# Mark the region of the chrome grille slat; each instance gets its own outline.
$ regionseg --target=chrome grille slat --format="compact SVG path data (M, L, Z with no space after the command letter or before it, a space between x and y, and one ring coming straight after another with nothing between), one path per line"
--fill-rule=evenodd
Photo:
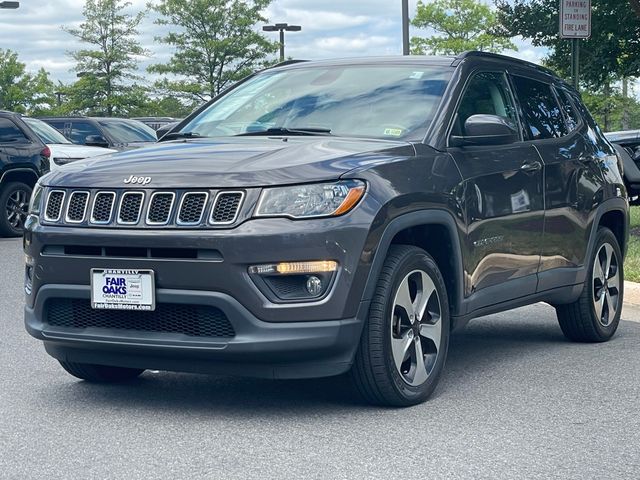
M213 225L225 225L232 224L236 221L244 195L244 191L222 191L217 194L211 213L210 222Z
M156 192L152 194L149 204L146 217L146 223L149 225L165 225L169 223L170 217L172 212L175 199L175 193L171 192Z
M105 225L110 223L112 219L113 211L115 204L116 192L107 192L101 191L96 194L94 198L90 222L94 224L100 224Z
M202 220L208 200L208 193L204 192L189 192L184 194L181 200L179 210L177 221L178 225L198 225Z
M85 220L90 193L87 191L74 191L70 194L67 206L65 221L68 223L72 223L76 224L81 223Z
M48 193L47 199L45 213L44 217L46 221L55 222L59 221L61 217L62 213L62 209L64 202L65 196L65 192L61 190L53 190Z
M117 223L125 225L135 225L140 221L142 208L144 201L144 192L126 192L121 196L117 218Z

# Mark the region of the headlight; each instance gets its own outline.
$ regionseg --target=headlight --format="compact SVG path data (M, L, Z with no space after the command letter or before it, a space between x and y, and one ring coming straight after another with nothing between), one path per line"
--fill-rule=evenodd
M41 211L42 198L43 194L43 188L39 180L35 185L32 192L30 201L29 206L29 214L39 215Z
M365 183L359 180L346 180L329 183L302 185L264 189L261 195L255 215L263 217L273 217L284 216L296 219L324 217L341 215L351 210L359 201L365 193Z

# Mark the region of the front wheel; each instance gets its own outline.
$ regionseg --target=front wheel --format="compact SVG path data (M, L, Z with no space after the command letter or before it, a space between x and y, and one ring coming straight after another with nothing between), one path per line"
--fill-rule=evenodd
M585 342L603 342L609 340L616 332L620 319L623 302L624 279L623 270L623 260L620 247L614 234L608 228L600 227L597 232L595 247L581 296L574 303L556 306L557 317L561 328L565 336L572 341Z
M5 185L0 192L0 236L11 237L21 236L23 233L24 224L28 214L28 209L32 188L26 184L19 182L12 182Z
M433 258L425 251L414 246L392 245L385 261L372 302L351 373L358 390L369 403L387 406L411 406L425 401L435 389L443 370L448 348L450 324L449 307L444 280Z

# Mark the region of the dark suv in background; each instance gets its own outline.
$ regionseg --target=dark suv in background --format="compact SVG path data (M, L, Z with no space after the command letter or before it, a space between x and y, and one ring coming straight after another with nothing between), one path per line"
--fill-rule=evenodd
M362 395L375 404L407 406L427 399L443 372L451 331L476 317L541 301L554 305L564 336L580 343L610 340L618 327L623 299L623 260L628 238L628 203L618 157L572 88L548 70L526 62L491 54L471 52L454 57L400 57L296 63L256 73L187 118L157 146L71 166L45 177L34 192L25 237L26 328L71 375L91 381L123 381L152 369L290 378L330 376L349 372Z
M39 177L50 170L50 150L24 121L22 115L6 111L0 111L0 236L22 236L24 222L27 216L29 200L32 189Z
M122 151L143 147L156 142L157 138L155 131L150 127L139 121L119 118L87 117L41 117L40 119L54 127L74 143L82 145L107 148L111 148Z

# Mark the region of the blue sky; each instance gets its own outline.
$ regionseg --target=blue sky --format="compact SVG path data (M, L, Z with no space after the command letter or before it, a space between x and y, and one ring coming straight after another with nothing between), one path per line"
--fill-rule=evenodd
M401 54L400 0L394 0L325 0L321 1L297 0L275 0L265 13L270 22L285 22L302 25L302 32L288 34L286 55L296 58L312 59L323 58ZM82 20L83 0L22 0L20 10L0 10L0 48L15 50L31 72L43 67L49 71L54 79L69 82L75 80L75 74L70 71L74 64L65 52L81 47L73 37L61 30L61 25L78 25ZM165 46L156 44L153 37L163 33L162 27L153 24L152 17L145 19L140 29L142 44L154 54L151 58L143 60L142 69L150 63L165 61L170 53ZM515 38L519 51L505 53L538 63L544 54L544 49L532 47L529 43ZM131 12L143 9L148 0L132 0ZM417 0L410 0L410 12L415 12ZM426 33L412 30L412 34Z

